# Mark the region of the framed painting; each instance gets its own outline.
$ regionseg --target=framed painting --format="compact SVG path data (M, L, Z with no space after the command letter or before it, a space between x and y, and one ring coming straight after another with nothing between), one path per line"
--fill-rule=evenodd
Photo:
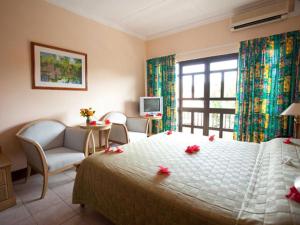
M32 66L32 89L46 89L69 90L87 90L87 54L61 48L38 43L31 42Z

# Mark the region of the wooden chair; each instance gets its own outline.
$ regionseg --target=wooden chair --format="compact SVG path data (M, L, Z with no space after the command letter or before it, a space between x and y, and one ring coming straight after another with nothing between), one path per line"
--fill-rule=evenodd
M147 134L149 122L149 118L133 117L128 117L124 114L120 112L110 112L105 114L102 118L99 119L102 121L106 121L104 120L109 119L112 124L112 125L109 137L109 141L114 142L120 144L124 144L137 141L141 139L147 138Z
M68 127L59 121L53 120L38 120L24 126L16 135L20 141L27 158L27 172L26 181L30 174L32 168L43 176L43 187L41 196L41 200L45 196L48 185L48 177L57 174L73 167L75 163L81 162L84 158L88 156L88 141L92 131L88 131L77 127Z

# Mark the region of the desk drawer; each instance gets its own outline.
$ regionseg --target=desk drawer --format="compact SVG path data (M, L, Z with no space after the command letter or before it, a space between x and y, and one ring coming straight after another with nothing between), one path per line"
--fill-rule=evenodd
M8 194L6 185L1 185L0 188L0 201L2 201L8 199Z
M5 169L0 169L0 185L2 185L6 184L6 173Z

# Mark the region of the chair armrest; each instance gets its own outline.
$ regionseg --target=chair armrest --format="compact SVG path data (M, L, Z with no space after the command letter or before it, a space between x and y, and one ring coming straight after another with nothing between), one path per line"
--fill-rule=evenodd
M89 132L87 129L83 129L79 127L67 127L65 131L64 143L64 147L71 149L76 151L85 153L86 152L88 143L87 144Z
M110 141L121 144L125 144L129 142L128 133L128 131L125 125L123 124L116 123L112 123L111 130L109 136L109 141Z
M31 167L41 173L45 173L48 171L48 167L47 162L44 151L40 145L41 144L39 144L33 140L22 136L17 134L18 139L19 139L26 156L27 162Z
M132 117L128 117L126 123L128 131L144 133L147 133L148 129L149 120L148 118Z

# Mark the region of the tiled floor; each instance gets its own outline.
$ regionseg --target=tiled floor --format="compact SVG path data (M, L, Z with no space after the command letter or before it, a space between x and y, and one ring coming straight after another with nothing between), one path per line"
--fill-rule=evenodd
M50 177L49 178L49 187L45 198L41 200L39 198L41 194L42 186L42 176L37 174L30 177L26 184L23 179L14 183L14 188L17 198L17 205L4 211L0 212L0 224L3 225L114 225L110 222L99 213L88 207L82 208L78 205L72 205L72 193L74 180L76 174L74 170L70 170L63 173Z

